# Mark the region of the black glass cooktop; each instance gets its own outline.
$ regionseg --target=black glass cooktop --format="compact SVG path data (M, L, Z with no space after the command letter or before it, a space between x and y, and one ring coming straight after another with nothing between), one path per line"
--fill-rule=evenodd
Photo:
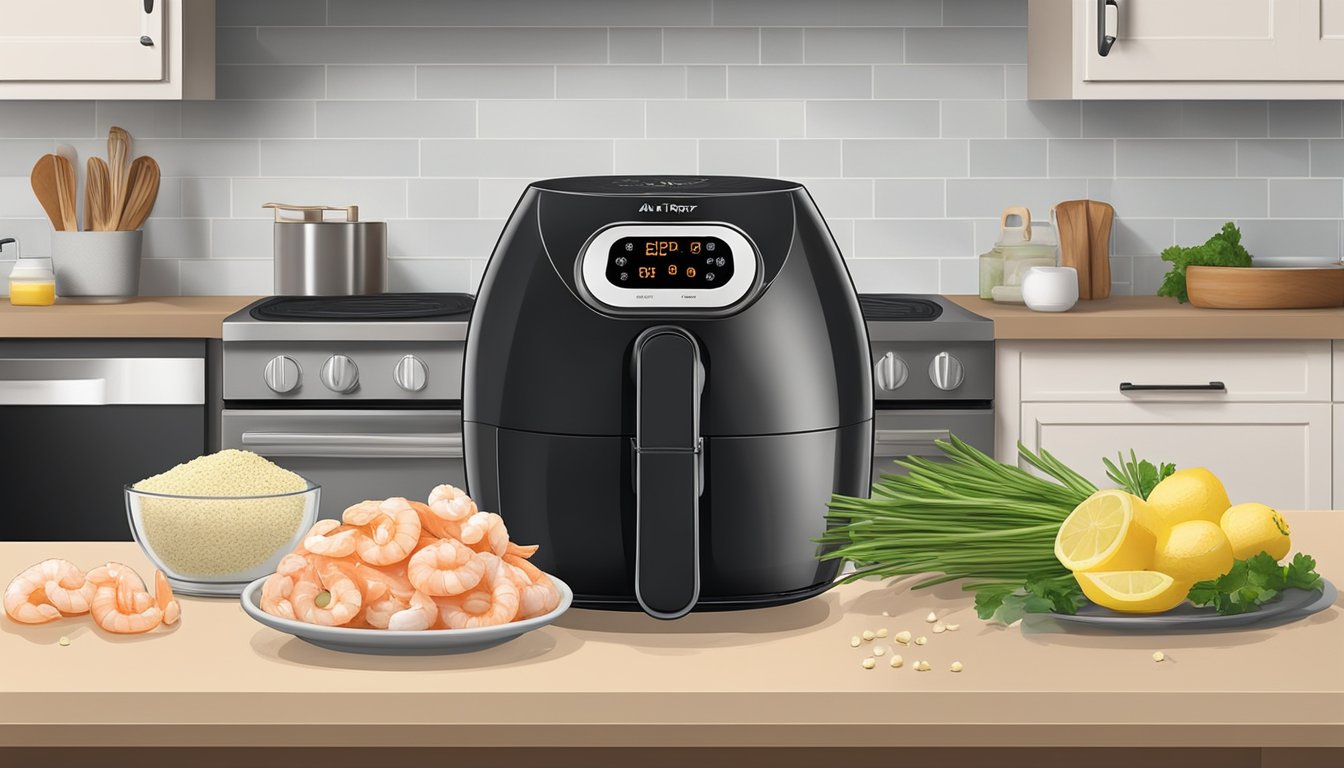
M385 294L352 296L280 296L271 298L252 308L250 314L254 319L263 321L344 321L375 320L379 321L420 320L460 316L464 321L474 306L474 296L463 293L389 293Z
M907 295L895 294L859 295L859 301L863 318L867 321L934 321L944 312L942 306L930 299Z

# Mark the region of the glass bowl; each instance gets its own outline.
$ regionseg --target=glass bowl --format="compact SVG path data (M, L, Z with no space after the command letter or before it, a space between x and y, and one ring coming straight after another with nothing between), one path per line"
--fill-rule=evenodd
M156 567L164 572L173 590L184 594L210 596L238 596L249 583L273 572L280 559L295 548L318 517L320 486L309 482L306 489L282 494L249 496L196 496L161 494L125 487L126 508L133 537Z

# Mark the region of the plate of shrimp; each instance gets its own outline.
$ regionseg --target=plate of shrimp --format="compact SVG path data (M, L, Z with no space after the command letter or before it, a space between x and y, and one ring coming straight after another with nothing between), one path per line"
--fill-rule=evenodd
M563 581L540 570L528 560L538 549L513 543L499 514L480 511L467 494L449 484L432 489L426 504L400 497L361 502L346 509L340 520L318 520L292 553L281 558L275 573L250 583L241 596L243 611L260 623L326 649L358 653L412 655L464 653L494 647L554 621L570 607L574 593Z

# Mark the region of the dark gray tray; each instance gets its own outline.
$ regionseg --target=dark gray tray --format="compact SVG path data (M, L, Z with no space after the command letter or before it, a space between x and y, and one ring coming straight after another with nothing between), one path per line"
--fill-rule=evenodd
M1171 610L1158 614L1143 615L1118 613L1089 602L1074 615L1054 613L1034 614L1058 623L1112 629L1119 631L1158 632L1223 629L1259 625L1273 625L1291 622L1321 611L1334 604L1338 597L1338 590L1329 580L1325 580L1322 590L1287 589L1257 611L1233 615L1220 615L1211 608L1198 608L1186 602Z

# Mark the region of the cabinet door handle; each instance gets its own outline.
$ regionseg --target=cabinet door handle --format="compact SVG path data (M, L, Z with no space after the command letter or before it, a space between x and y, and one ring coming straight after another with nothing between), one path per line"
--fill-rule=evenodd
M1121 382L1118 389L1122 392L1143 391L1204 391L1226 393L1227 389L1225 384L1220 381L1212 381L1206 384L1173 384L1169 385L1159 384L1135 384L1128 382Z
M1118 18L1119 10L1117 0L1097 0L1098 46L1098 54L1102 57L1106 57L1117 39L1118 31Z
M143 6L144 14L142 17L142 34L139 39L140 44L147 47L151 47L155 44L149 32L149 21L154 9L154 0L143 0Z

